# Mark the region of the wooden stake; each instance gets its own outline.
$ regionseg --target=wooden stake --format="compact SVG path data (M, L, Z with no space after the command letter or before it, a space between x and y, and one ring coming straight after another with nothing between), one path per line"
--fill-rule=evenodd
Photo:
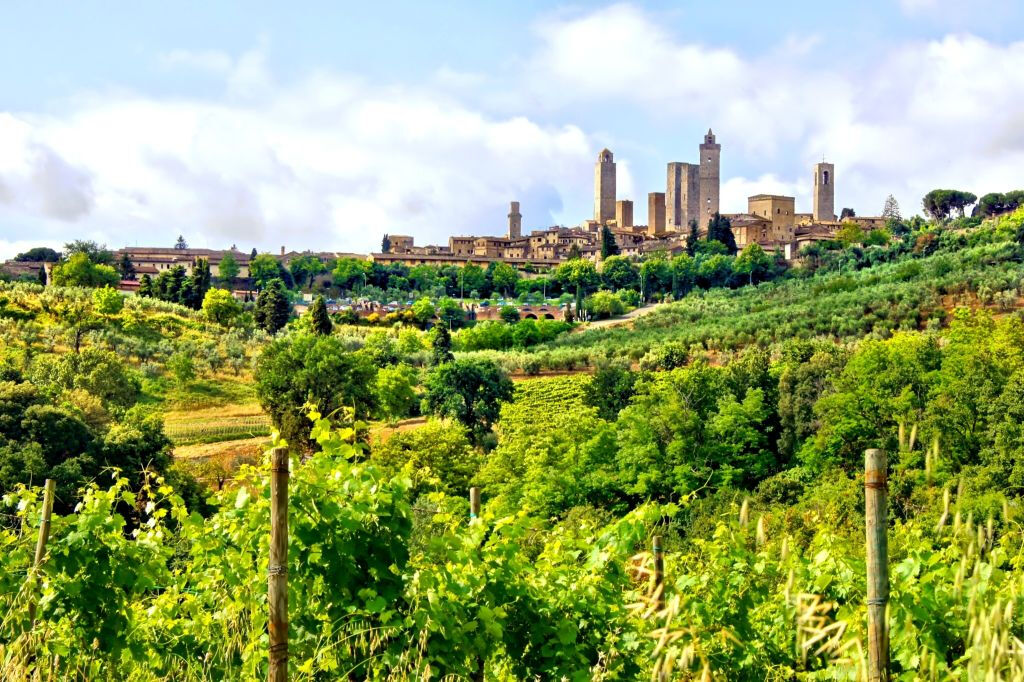
M654 564L653 571L655 593L657 594L658 606L659 611L663 610L665 606L664 565L664 554L662 546L662 539L660 535L654 535L652 543L652 551Z
M479 487L471 487L469 492L470 512L470 521L480 518L481 498ZM481 656L477 658L476 669L473 673L471 678L473 682L483 682L485 674L485 659Z
M479 487L471 487L469 496L470 502L470 520L479 518L480 514L480 508L481 504L480 491Z
M271 518L270 551L268 571L269 635L269 663L268 682L285 682L288 678L288 596L287 592L288 500L289 458L286 448L278 447L271 450Z
M33 566L33 574L37 576L45 555L45 551L50 532L53 501L55 492L55 479L46 479L44 485L44 494L40 525L37 542ZM30 621L34 627L36 609L37 605L34 597L29 606Z
M887 531L887 462L884 450L868 448L865 452L865 503L867 571L868 677L869 682L889 682L889 637L886 615L889 590Z

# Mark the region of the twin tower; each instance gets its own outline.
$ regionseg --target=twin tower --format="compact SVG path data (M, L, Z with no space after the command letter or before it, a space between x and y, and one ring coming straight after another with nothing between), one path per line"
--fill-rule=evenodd
M719 211L721 145L717 143L713 132L709 129L699 147L699 163L669 162L668 167L666 192L656 192L648 194L648 233L683 232L691 220L696 220L703 230L712 215ZM616 170L612 153L605 148L599 155L595 168L595 207L594 220L601 225L616 219Z

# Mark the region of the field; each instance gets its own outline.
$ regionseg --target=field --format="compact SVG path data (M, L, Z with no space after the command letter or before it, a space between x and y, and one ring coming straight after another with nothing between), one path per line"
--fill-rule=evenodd
M163 304L107 315L75 347L75 322L61 306L81 294L16 287L3 291L19 322L6 324L0 396L0 473L5 489L0 536L0 678L155 680L257 679L267 677L270 495L270 424L289 432L287 585L290 679L681 680L860 680L868 676L867 494L880 495L884 487L863 474L867 450L886 454L888 617L892 680L1015 680L1024 678L1024 321L1024 249L1002 218L969 231L929 225L899 248L835 253L834 265L752 286L698 290L619 327L597 326L516 349L461 352L441 330L343 327L318 335L298 323L271 338L249 328L213 326L196 314ZM35 472L57 479L56 507L44 563L34 568L42 498ZM510 329L486 329L462 339L507 338ZM467 498L471 486L482 494L481 510L472 519ZM44 331L61 331L51 347Z

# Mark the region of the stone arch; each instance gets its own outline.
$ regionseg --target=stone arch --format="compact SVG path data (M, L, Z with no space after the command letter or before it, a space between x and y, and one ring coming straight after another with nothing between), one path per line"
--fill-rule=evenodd
M544 319L555 319L554 315L553 315L550 313L544 313Z
M533 313L529 313L525 315L524 319L532 319L536 320L537 316Z

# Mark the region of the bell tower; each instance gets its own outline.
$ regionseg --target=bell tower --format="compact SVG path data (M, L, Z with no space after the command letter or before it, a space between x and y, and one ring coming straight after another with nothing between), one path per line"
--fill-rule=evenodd
M709 128L703 142L699 147L699 204L697 217L699 230L705 230L712 215L719 212L720 170L720 163L721 145L717 143L713 131Z
M595 168L595 205L594 220L599 224L604 224L615 219L616 181L616 167L612 153L606 148L600 152Z
M814 169L813 210L813 221L818 222L830 222L835 220L834 183L834 164L823 162L815 164Z
M521 237L522 216L520 212L520 204L517 200L510 202L510 211L508 215L508 233L507 235L509 239L516 239Z

